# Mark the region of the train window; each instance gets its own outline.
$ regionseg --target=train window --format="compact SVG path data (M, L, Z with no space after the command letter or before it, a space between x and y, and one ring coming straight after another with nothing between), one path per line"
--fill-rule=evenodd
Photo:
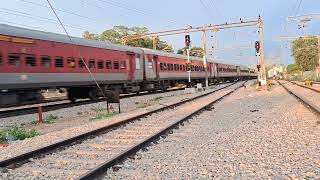
M50 66L50 62L51 60L49 56L42 56L41 59L41 66L44 67L49 68Z
M0 52L0 65L4 64L3 63L2 58L2 54Z
M113 64L113 68L115 69L119 69L119 62L118 61L114 61Z
M75 58L71 57L70 56L67 60L67 64L69 68L75 68L76 67Z
M112 65L111 61L106 61L106 69L112 69Z
M184 72L186 70L186 66L184 65L182 65L183 69Z
M126 69L126 62L125 61L121 61L120 64L120 68L122 69Z
M163 65L163 63L160 63L160 70L164 70Z
M20 66L20 56L17 54L10 54L8 55L9 65L16 66Z
M183 71L183 66L181 65L179 65L180 69L180 71Z
M169 69L167 67L167 64L165 63L163 63L163 69L165 70Z
M149 69L152 69L153 67L153 62L152 61L148 61L148 65Z
M61 57L56 57L55 60L55 67L62 68L64 67L63 58Z
M91 69L95 69L96 65L95 66L95 61L91 59L90 61L89 59L89 68Z
M137 56L135 60L135 65L137 70L139 70L141 68L140 65L140 55L137 55Z
M104 64L102 60L98 61L98 69L104 69Z
M195 70L195 66L193 65L191 65L191 71L194 71Z
M31 67L35 67L36 65L36 59L34 55L29 55L25 57L25 62L26 66Z
M169 70L173 71L173 64L169 64Z
M85 67L85 62L84 64L85 59L79 58L78 65L79 63L79 68L82 69L86 68Z

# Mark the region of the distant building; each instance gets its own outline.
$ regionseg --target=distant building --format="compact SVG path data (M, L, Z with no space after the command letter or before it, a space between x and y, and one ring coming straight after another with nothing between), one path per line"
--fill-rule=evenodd
M286 66L284 65L272 65L272 66L268 68L268 77L271 78L276 77L281 78L286 71Z

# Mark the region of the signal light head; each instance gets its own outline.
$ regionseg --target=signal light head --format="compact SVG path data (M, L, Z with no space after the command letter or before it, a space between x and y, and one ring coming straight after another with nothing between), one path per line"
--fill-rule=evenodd
M256 40L255 45L256 52L259 52L260 48L260 43L261 42L257 41Z
M185 35L185 43L186 47L189 47L191 43L190 36L191 35Z

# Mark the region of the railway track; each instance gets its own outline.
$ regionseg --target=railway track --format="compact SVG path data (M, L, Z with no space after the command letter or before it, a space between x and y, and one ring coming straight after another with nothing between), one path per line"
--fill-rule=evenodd
M292 81L288 81L291 82L293 84L294 84L301 87L309 89L316 92L320 93L320 90L313 88L303 85L297 83ZM316 82L315 84L317 84Z
M48 112L57 110L65 108L73 107L91 104L100 102L104 102L106 100L103 98L99 98L98 100L94 101L89 99L85 99L79 100L75 102L72 102L66 99L60 99L52 100L45 102L37 103L25 104L21 106L14 106L2 108L0 108L0 118L4 118L13 117L21 115L33 114L38 112L38 107L41 106L43 107L43 112ZM173 91L178 91L186 89L184 88L179 88L177 89L170 89L166 91L162 91L160 90L153 92L142 92L138 94L137 93L127 94L123 94L119 97L122 99L138 96L140 96L152 94L157 93L159 94L168 92ZM228 83L222 83L218 85L226 84Z
M208 93L200 95L194 98L185 100L138 116L110 126L101 128L85 134L54 144L0 162L0 167L8 169L6 176L9 179L37 177L43 179L90 179L97 178L107 170L122 161L128 157L134 158L133 155L140 149L146 151L148 145L155 143L161 136L165 137L167 133L172 133L172 129L177 127L185 121L204 110L210 110L210 106L216 102L231 94L245 84L245 82L237 82Z
M288 92L294 96L299 100L306 106L310 108L316 113L319 115L320 115L320 108L319 104L320 100L320 92L314 89L301 85L288 81L278 81L281 86Z

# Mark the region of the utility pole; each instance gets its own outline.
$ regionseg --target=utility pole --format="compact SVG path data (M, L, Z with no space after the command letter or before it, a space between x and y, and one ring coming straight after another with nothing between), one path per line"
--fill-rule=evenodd
M218 29L217 29L213 31L214 33L214 56L213 56L215 60L217 58L216 54L218 47Z
M318 59L319 57L318 64L317 73L317 77L320 77L320 36L317 37L318 41Z
M130 40L139 39L143 37L156 37L172 35L183 34L195 32L214 31L215 33L215 48L217 48L218 44L217 32L221 30L228 29L232 29L244 27L258 27L259 31L259 36L261 40L262 44L262 48L261 59L260 58L261 64L261 68L262 72L261 73L261 77L263 78L259 79L262 83L263 85L266 84L266 77L264 53L263 44L264 40L263 33L263 21L259 15L259 18L256 20L242 21L244 20L240 19L240 22L224 23L225 24L210 25L195 27L189 26L191 27L185 28L172 30L159 32L147 33L143 34L126 36L122 38L122 41L124 45L130 38ZM190 50L188 47L187 54L189 53L190 56ZM156 46L154 42L153 44L154 50ZM206 62L206 56L204 62L205 64ZM190 60L188 60L188 63L190 63Z
M187 52L187 64L190 65L190 50L191 50L189 46L186 50ZM190 69L187 71L188 75L188 85L191 86L191 69Z
M152 36L153 48L155 51L157 48L157 43L158 37L156 36Z
M203 63L205 71L205 84L207 88L209 85L208 79L208 75L207 60L207 51L206 36L206 31L203 31L203 38L202 36L203 44Z
M264 33L263 22L261 19L260 22L258 24L258 30L260 45L260 56L258 56L259 58L259 64L261 65L260 72L259 71L260 75L259 81L261 82L261 85L265 85L267 84L266 77L266 65L265 60L264 43Z

